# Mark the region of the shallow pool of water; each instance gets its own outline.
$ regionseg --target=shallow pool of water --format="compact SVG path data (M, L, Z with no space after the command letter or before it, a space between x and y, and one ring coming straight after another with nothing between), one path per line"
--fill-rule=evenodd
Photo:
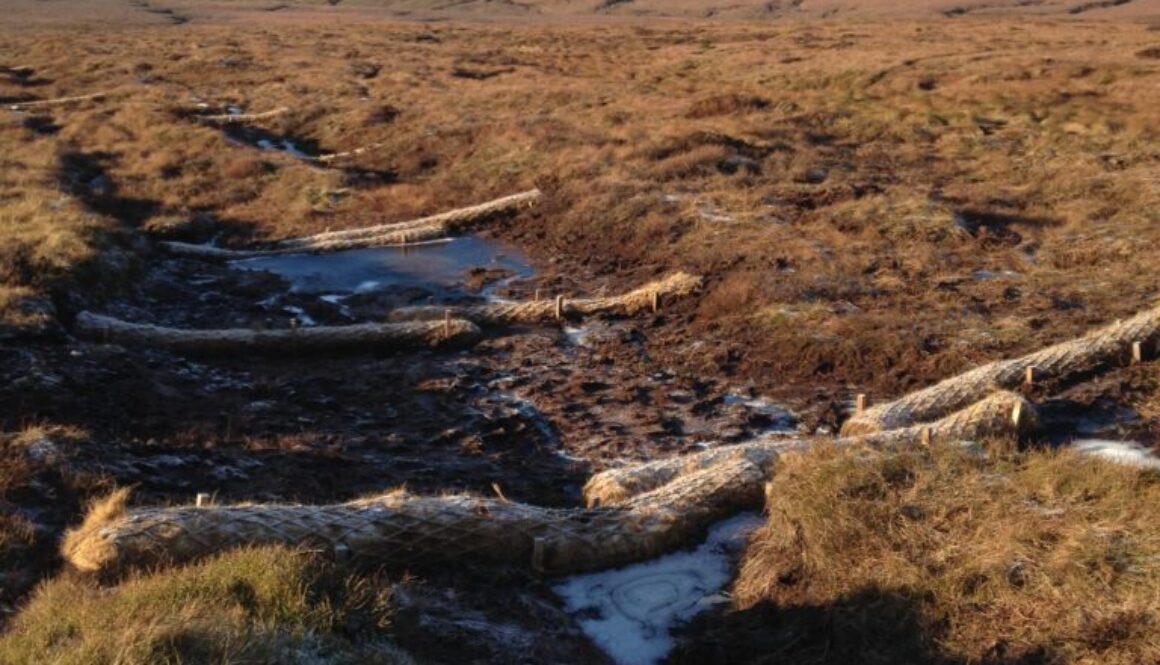
M233 262L233 266L241 269L268 271L289 280L292 292L316 294L341 294L366 293L393 287L415 287L429 290L441 295L465 291L465 283L470 272L475 269L502 270L519 277L530 277L534 272L520 252L496 242L476 236L462 236L439 242L401 247L370 248L323 254L301 254L261 257Z

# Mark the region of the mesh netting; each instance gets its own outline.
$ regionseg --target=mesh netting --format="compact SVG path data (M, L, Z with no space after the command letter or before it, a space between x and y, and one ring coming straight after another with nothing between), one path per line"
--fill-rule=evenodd
M172 254L216 261L228 261L269 256L304 253L320 253L362 248L413 244L446 237L448 233L448 226L443 223L431 223L372 235L349 238L340 238L312 241L303 241L296 245L277 246L271 249L235 250L211 246L171 241L161 242L160 246Z
M399 349L435 346L465 346L477 342L481 336L479 328L471 322L458 319L436 322L390 323L368 323L343 326L316 326L303 328L268 330L236 329L201 330L177 329L153 325L134 323L83 311L76 318L75 327L77 332L101 341L133 346L151 346L187 353L225 353L255 351Z
M560 574L605 568L652 557L688 541L725 516L760 504L767 470L738 455L712 467L688 474L652 492L644 493L618 507L602 509L553 509L472 496L417 497L401 491L337 505L251 505L136 509L98 524L87 524L68 538L64 555L79 570L111 572L188 561L244 545L269 544L321 547L346 560L419 564L446 559L523 565L545 573Z
M583 489L584 499L589 506L622 504L628 498L664 485L680 475L716 465L729 456L739 454L757 464L772 466L779 455L808 447L810 441L799 438L769 438L748 443L711 449L704 452L611 469L592 476ZM1038 420L1032 405L1019 395L1008 392L999 392L934 423L838 440L838 444L861 444L884 448L929 443L935 441L958 441L1022 436L1038 428Z
M555 509L465 495L422 497L399 491L337 505L250 505L138 509L97 524L87 524L67 539L65 557L80 570L109 571L187 561L243 545L272 544L321 547L338 557L377 563L420 564L444 559L522 565L545 573L564 574L606 568L657 556L698 536L712 523L741 510L760 507L764 484L780 454L794 443L784 441L727 448L647 466L633 477L637 483L615 500L601 501L601 508ZM914 428L859 439L877 445L901 445L939 438L956 439L1010 434L1034 423L1030 407L1017 395L997 394L928 428ZM1026 415L1018 425L1011 419L1015 405Z
M324 243L362 239L414 228L437 226L448 228L500 213L514 210L535 204L542 196L540 190L535 189L472 206L458 209L418 219L347 230L320 233L305 237L289 239L278 243L278 247L311 247Z
M888 403L880 404L855 415L843 425L842 434L847 436L894 429L936 419L981 399L997 389L1014 389L1024 382L1030 367L1038 379L1065 380L1103 365L1122 361L1130 357L1132 343L1154 345L1160 336L1160 308L1156 308L1088 334L1081 338L1058 344L1020 358L993 362Z
M564 318L589 316L599 313L617 314L626 316L660 307L663 299L683 296L693 292L701 283L701 278L681 272L648 284L622 295L592 298L489 303L477 305L444 307L438 306L423 306L399 308L390 312L390 319L396 321L438 319L448 315L476 322L482 325L502 325L514 323L532 323Z
M198 116L197 119L201 121L213 124L242 124L256 121L278 116L289 112L289 107L280 107L269 111L249 114L230 114L208 115Z
M363 248L414 244L444 238L458 225L533 204L543 195L538 189L501 198L479 205L458 209L419 219L342 231L326 232L282 241L267 249L235 250L211 246L170 241L160 243L161 247L173 254L208 260L225 261L259 257L301 253L318 253ZM375 146L368 146L357 150L316 158L318 162L353 156L369 150Z

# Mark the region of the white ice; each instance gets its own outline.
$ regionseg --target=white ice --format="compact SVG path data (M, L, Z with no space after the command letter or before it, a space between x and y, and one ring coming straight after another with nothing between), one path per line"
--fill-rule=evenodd
M764 431L790 433L795 432L796 417L786 408L761 397L747 397L735 394L724 395L723 402L727 405L740 405L752 412L767 416L773 423Z
M306 310L299 307L293 306L283 306L283 310L288 313L293 315L300 325L307 327L314 326L318 323L304 311Z
M590 331L587 327L580 327L564 326L563 332L568 343L573 346L585 346L589 337Z
M1074 442L1071 446L1079 452L1097 457L1118 464L1132 466L1143 469L1153 469L1160 470L1160 455L1136 442L1099 439L1081 439Z
M345 316L349 317L353 317L351 310L342 302L348 295L338 294L328 294L319 296L320 300L328 303L337 307L340 313Z
M712 528L705 543L692 551L680 552L619 569L571 577L553 588L565 602L566 611L577 616L577 622L586 635L619 665L653 665L663 659L675 644L669 632L673 625L687 620L707 608L729 601L720 591L732 580L732 555L741 549L750 533L763 522L759 515L746 513L722 522Z

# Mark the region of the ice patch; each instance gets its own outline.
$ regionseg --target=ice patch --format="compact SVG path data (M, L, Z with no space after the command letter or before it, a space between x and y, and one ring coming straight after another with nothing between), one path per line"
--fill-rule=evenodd
M1094 456L1118 464L1136 467L1142 469L1151 469L1160 470L1160 455L1136 442L1099 439L1083 439L1075 441L1072 445L1074 449L1084 454Z
M559 437L554 427L532 402L512 394L500 394L496 395L499 400L508 404L522 417L530 422L547 442L558 445L560 442Z
M972 278L976 281L990 281L997 280L1016 279L1020 277L1020 273L1014 271L1008 270L993 271L987 270L977 270L972 274Z
M763 523L761 516L747 512L713 526L705 543L692 551L676 553L619 569L572 577L553 588L565 602L566 611L576 616L581 630L619 665L652 665L661 661L675 645L668 631L675 623L686 621L707 608L729 601L720 591L732 580L732 555L741 549L750 533Z
M496 295L497 291L508 287L517 281L527 278L531 273L530 268L526 270L520 270L509 276L498 280L488 285L480 290L480 294L488 303L509 304L515 302L511 299Z
M294 306L283 306L283 310L293 316L301 326L308 327L317 325L317 322L310 316L302 308Z
M26 448L26 452L29 457L36 461L44 461L48 459L57 457L60 451L57 445L51 440L46 438L42 438L30 444Z
M312 160L312 157L298 148L294 143L288 140L282 140L277 143L267 139L260 139L254 144L261 149L268 151L280 151L300 159Z
M760 397L749 397L733 394L728 394L723 397L723 404L728 405L738 405L763 419L768 421L767 425L761 428L762 433L795 433L797 420L792 412L781 406Z
M498 243L475 236L462 236L426 243L415 243L402 247L373 247L321 254L293 254L251 258L231 262L232 266L240 269L272 272L289 281L293 292L315 294L347 295L353 293L368 293L392 287L415 287L433 290L440 296L463 296L469 272L477 268L496 268L508 270L520 277L530 277L533 271L520 254Z
M578 327L566 326L563 329L564 336L568 343L573 346L585 346L591 331L587 326Z
M343 316L350 317L354 317L349 307L344 304L343 301L347 296L338 294L328 294L319 296L320 300L328 303L336 307Z

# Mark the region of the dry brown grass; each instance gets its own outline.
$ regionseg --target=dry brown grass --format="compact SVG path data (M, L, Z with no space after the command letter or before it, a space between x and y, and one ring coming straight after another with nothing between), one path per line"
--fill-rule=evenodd
M778 384L857 383L882 393L901 391L963 361L963 334L995 340L968 350L968 362L1021 351L1137 309L1160 288L1160 269L1148 250L1158 231L1155 99L1157 66L1136 54L1155 42L1144 25L990 21L958 23L898 22L881 31L859 24L720 25L632 27L372 25L351 33L287 21L270 28L189 24L179 33L140 29L130 41L49 31L9 39L52 84L28 90L11 83L0 94L52 97L101 88L120 92L116 98L51 112L60 129L53 137L14 127L21 202L0 207L28 239L9 241L4 282L26 290L51 271L85 263L102 233L141 226L188 240L275 238L410 218L541 184L553 200L505 233L540 256L580 254L591 273L684 269L709 276L706 307L691 320L693 337L712 333L722 346L744 349L752 379L776 376ZM258 123L266 137L289 137L317 154L382 144L335 169L229 142L224 132L185 117L199 99L215 111L232 102L248 112L287 106L293 111ZM829 308L829 325L884 361L862 361L811 328L768 332L751 317L764 307ZM1046 318L1053 324L989 337L998 320ZM115 187L110 193L53 182L99 172ZM975 270L1014 270L1013 282L974 282ZM729 302L738 278L749 280L752 296ZM482 79L455 75L464 66L501 73ZM677 352L672 360L695 365L707 356ZM956 215L968 215L971 232L956 225ZM817 362L796 362L804 346ZM51 209L63 192L65 214Z
M1142 663L1160 660L1160 534L1152 507L1160 503L1160 476L1067 454L1033 452L985 461L956 449L941 447L900 455L884 455L861 449L822 449L788 462L768 488L769 523L752 541L735 591L738 608L776 607L789 624L812 608L820 614L779 656L751 654L746 662L963 662ZM770 630L786 635L796 627L771 621Z
M112 589L100 589L80 579L64 577L43 585L0 640L0 663L134 664L187 663L299 663L407 665L414 662L389 641L390 587L381 580L348 576L308 554L276 548L240 550L186 569L133 578Z
M125 287L153 238L243 243L414 218L540 185L548 194L542 206L488 229L525 248L563 288L585 291L594 276L618 290L680 268L707 277L703 297L695 304L674 302L649 332L651 358L686 371L753 381L757 389L812 400L815 389L867 391L881 399L999 356L1013 356L1137 311L1160 293L1160 180L1157 33L1143 24L1025 19L853 21L743 23L429 23L343 22L362 15L342 8L217 18L189 3L193 22L179 27L125 3L71 3L96 19L135 24L79 30L46 22L33 29L20 18L51 4L22 2L1 30L5 48L43 84L0 75L0 99L53 98L110 90L111 98L24 114L0 112L0 327L39 331ZM786 589L758 585L797 554L756 548L742 588L747 604L762 598L828 613L857 630L880 629L912 652L874 641L884 658L909 653L955 661L1035 653L1112 661L1155 655L1154 644L1133 637L1156 586L1116 567L1096 528L1148 531L1143 508L1156 498L1152 481L1052 457L1025 457L999 465L1009 480L990 488L991 473L964 460L903 458L916 479L905 487L882 480L887 466L823 457L787 476L785 513L813 526L809 577ZM287 105L292 112L256 124L263 138L290 139L316 154L382 144L331 169L229 140L227 133L188 116L201 100L220 113L228 103L254 113ZM0 462L0 499L9 503L35 481L62 493L56 525L75 518L99 480L74 478L65 463L33 459L19 446L7 446ZM5 564L54 557L24 519L12 516L0 529ZM848 488L839 468L881 489L882 498L829 498L802 478ZM1160 418L1160 382L1151 377L1132 404L1151 423ZM1003 587L1015 555L1035 557L1020 589ZM897 519L904 502L919 501L947 521ZM1055 521L1020 502L1031 495L1067 512ZM611 13L658 12L656 0L610 7ZM89 603L95 596L72 590L53 603ZM979 270L1018 272L1016 277L979 282ZM882 532L858 528L862 516L884 520ZM876 607L904 629L873 622ZM935 551L962 565L938 568ZM30 580L4 585L18 598ZM853 648L816 659L862 655Z

